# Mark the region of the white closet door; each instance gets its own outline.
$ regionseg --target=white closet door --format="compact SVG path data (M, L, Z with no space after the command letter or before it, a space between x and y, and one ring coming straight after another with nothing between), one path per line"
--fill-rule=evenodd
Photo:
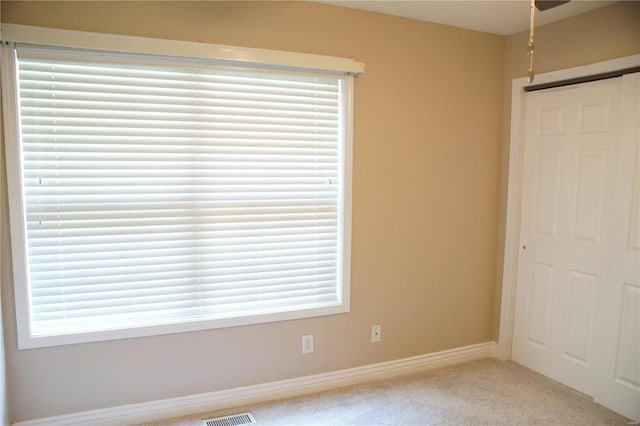
M527 105L520 249L514 331L513 360L589 395L594 395L594 355L597 348L594 335L599 290L605 287L612 258L609 232L605 228L613 199L611 191L614 183L616 137L619 125L618 116L621 78L528 93Z
M612 230L612 262L609 266L610 278L597 294L601 317L598 322L596 355L597 376L595 397L596 401L636 421L640 421L640 73L624 75L622 83L620 134L617 145L615 179L612 191L614 197L612 207L613 212L606 226Z
M640 124L638 75L624 77L527 94L521 235L513 345L513 360L594 397L599 402L633 419L639 418L640 357L640 232L639 228L640 154Z

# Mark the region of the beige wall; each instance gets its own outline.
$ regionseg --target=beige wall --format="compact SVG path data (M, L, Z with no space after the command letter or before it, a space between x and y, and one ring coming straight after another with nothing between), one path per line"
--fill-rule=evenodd
M546 25L536 29L535 50L535 71L541 73L578 66L634 54L640 52L640 1L623 1L606 7L598 9L555 23ZM526 49L529 35L526 31L506 37L505 76L509 79L526 75L529 64Z
M511 78L526 75L526 33L501 37L439 25L310 3L294 2L1 2L2 22L343 56L366 63L366 74L356 80L355 91L352 286L352 313L337 316L227 329L21 351L17 351L6 205L6 187L2 189L2 293L6 339L7 376L11 419L15 421L204 392L335 370L487 341L497 335L498 306L501 263L507 166ZM537 29L536 70L540 73L640 53L640 1L616 4ZM316 336L316 353L303 356L299 353L300 335L312 333ZM373 345L368 342L370 324L383 324L383 342Z
M536 28L534 66L536 74L579 66L640 53L640 1L623 1L555 23ZM496 298L496 306L493 336L497 340L499 315L499 303L502 274L502 259L504 236L504 214L506 206L506 190L508 167L511 102L511 83L513 78L526 76L530 59L525 55L529 35L526 31L506 37L504 80L503 140L500 200L501 200L498 251Z
M2 283L11 416L16 421L198 393L336 370L488 341L492 335L499 196L504 41L502 37L405 19L305 2L103 2L2 2L2 19L6 22L81 30L246 46L350 57L366 64L366 73L355 82L352 272L352 306L350 314L245 327L30 350L17 351L6 209L2 212ZM300 355L300 335L315 333L315 353ZM371 324L383 325L383 341L379 344L368 343Z
M2 289L11 420L15 421L191 394L353 367L487 341L497 336L499 288L500 279L508 147L511 79L527 74L526 33L501 37L439 25L311 3L293 2L136 2L1 2L1 15L4 22L101 32L205 42L350 57L366 64L366 73L355 81L355 100L352 277L352 308L350 314L245 327L21 351L17 351L6 205L6 188L2 188ZM537 29L535 66L538 73L640 53L640 2L619 3ZM300 355L300 335L311 333L316 335L315 354ZM373 345L368 342L369 326L375 323L383 324L383 342Z

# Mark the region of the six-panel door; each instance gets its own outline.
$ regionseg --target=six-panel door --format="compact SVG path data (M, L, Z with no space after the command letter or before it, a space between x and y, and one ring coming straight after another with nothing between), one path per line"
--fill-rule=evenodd
M640 252L634 242L638 236L639 146L638 79L636 75L536 92L527 94L520 248L513 347L513 360L592 396L598 401L631 418L638 418L640 361L638 350L640 346L639 274Z

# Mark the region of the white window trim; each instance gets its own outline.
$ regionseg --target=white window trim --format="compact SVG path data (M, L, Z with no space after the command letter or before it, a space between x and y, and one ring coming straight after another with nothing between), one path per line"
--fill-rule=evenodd
M118 35L57 29L3 23L0 32L0 39L4 41L52 46L131 53L217 60L247 65L256 65L303 70L317 70L347 74L356 76L364 73L364 64L349 58L252 48L162 39Z
M6 24L2 31L2 40L40 44L53 46L142 53L202 59L203 58L251 65L260 64L273 68L285 70L311 70L346 74L344 87L345 119L343 165L344 175L342 248L343 252L342 271L342 302L340 306L225 319L195 321L63 335L33 337L29 328L29 293L26 285L14 285L15 293L18 345L19 349L24 349L99 341L167 334L298 319L350 312L351 197L352 192L353 76L363 73L364 65L350 59L293 53L175 41L47 29ZM19 138L17 104L15 58L4 51L1 65L2 69L3 117L6 158L20 158L19 145L5 142ZM14 258L13 282L26 283L28 274L26 268L26 246L21 233L11 231L12 254ZM13 203L9 208L11 227L24 227L24 212L21 204ZM16 182L22 181L20 167L7 167L7 179ZM20 187L8 185L8 199L20 199Z

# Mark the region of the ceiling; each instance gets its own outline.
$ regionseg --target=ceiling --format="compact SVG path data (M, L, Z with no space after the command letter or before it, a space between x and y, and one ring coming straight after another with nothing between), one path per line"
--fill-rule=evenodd
M529 26L530 2L526 0L427 0L416 0L412 1L398 0L373 1L347 0L325 0L317 2L381 13L448 25L501 35L508 35L527 30ZM593 9L613 3L613 0L575 0L543 12L536 11L536 27L586 12Z

